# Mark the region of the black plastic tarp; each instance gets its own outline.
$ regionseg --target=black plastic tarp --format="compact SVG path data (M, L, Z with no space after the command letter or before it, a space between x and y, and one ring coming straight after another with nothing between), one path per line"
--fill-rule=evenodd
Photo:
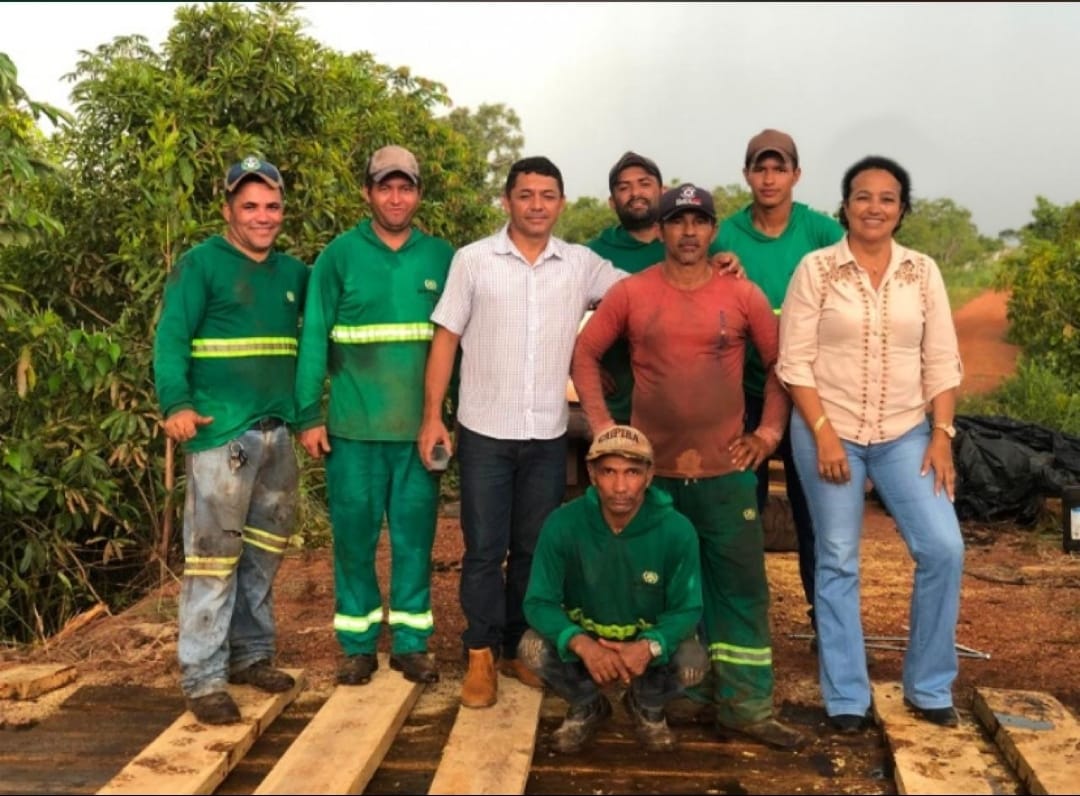
M1023 525L1034 524L1045 497L1060 497L1065 486L1080 484L1080 438L1002 416L959 416L954 421L957 431L953 446L957 478L955 507L960 520L1008 521Z

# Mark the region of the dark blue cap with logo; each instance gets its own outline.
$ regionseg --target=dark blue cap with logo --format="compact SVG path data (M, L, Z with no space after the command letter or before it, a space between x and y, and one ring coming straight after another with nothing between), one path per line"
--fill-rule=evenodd
M254 177L260 179L270 187L279 189L284 196L284 184L281 174L275 165L254 155L248 155L244 159L230 167L225 178L225 189L227 193L232 193L247 177Z
M661 222L687 210L695 210L716 221L716 213L713 198L710 192L694 185L687 183L667 191L661 196L658 217Z

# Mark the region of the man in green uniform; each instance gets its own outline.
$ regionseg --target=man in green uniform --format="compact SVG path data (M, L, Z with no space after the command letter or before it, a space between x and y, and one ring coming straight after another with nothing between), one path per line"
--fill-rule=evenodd
M309 274L305 264L273 248L283 220L284 183L277 167L252 155L230 168L225 179L224 231L186 252L168 278L154 345L154 377L167 435L185 450L186 488L183 535L185 563L180 595L178 652L182 688L194 717L207 724L239 722L240 711L226 689L226 682L250 684L270 692L284 692L295 686L292 676L271 666L275 648L272 585L295 521L298 492L298 469L289 429L296 419L293 395L299 315Z
M749 141L745 157L743 175L752 193L752 203L722 221L717 238L718 245L739 255L748 278L763 290L778 316L792 274L804 255L814 250L834 244L844 236L844 230L836 220L793 200L793 190L801 175L797 150L791 135L767 128ZM806 501L792 458L789 436L786 430L776 452L783 461L787 495L797 536L800 576L813 626L814 568L814 531ZM746 429L751 430L759 425L764 403L765 370L760 354L749 345L743 384L746 406ZM759 511L763 513L768 496L769 469L767 459L757 471L757 499Z
M326 457L327 494L334 539L335 630L346 657L337 682L350 685L367 684L378 665L376 650L385 611L376 573L376 549L384 516L388 522L392 560L387 623L392 631L391 666L413 682L436 683L439 674L427 653L427 640L434 630L430 598L431 554L437 517L439 474L424 468L415 444L422 414L424 367L434 328L428 319L442 291L453 252L449 243L421 232L411 224L421 199L421 177L416 157L401 146L386 146L373 153L367 166L364 194L373 216L333 240L316 260L305 310L296 385L301 422L300 443L311 457ZM329 418L322 420L320 406L326 374L330 379Z
M519 658L570 704L566 717L552 738L557 752L577 752L591 740L599 724L611 714L611 706L601 689L618 682L626 686L623 702L634 721L639 740L649 751L670 751L676 742L664 715L664 705L686 687L701 681L709 665L706 652L693 633L703 611L698 538L692 524L674 509L670 497L650 486L653 476L653 450L644 434L630 426L613 426L595 437L586 457L591 486L585 494L551 513L541 530L523 607L529 626L518 647Z

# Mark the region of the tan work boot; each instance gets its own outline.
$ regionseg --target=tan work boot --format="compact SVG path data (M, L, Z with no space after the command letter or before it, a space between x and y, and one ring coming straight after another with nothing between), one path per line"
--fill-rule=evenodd
M523 684L531 688L543 690L544 686L543 681L518 658L503 658L499 660L498 671L505 676L517 679Z
M485 708L494 705L497 700L497 677L493 652L489 647L480 649L468 649L469 658L468 667L462 686L460 701L462 706L470 708Z

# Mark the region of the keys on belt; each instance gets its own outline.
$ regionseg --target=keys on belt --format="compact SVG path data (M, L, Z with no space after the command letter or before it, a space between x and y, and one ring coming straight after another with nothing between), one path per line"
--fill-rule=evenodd
M265 432L273 430L285 425L285 421L280 418L274 417L265 417L257 421L250 426L250 430L260 431Z

